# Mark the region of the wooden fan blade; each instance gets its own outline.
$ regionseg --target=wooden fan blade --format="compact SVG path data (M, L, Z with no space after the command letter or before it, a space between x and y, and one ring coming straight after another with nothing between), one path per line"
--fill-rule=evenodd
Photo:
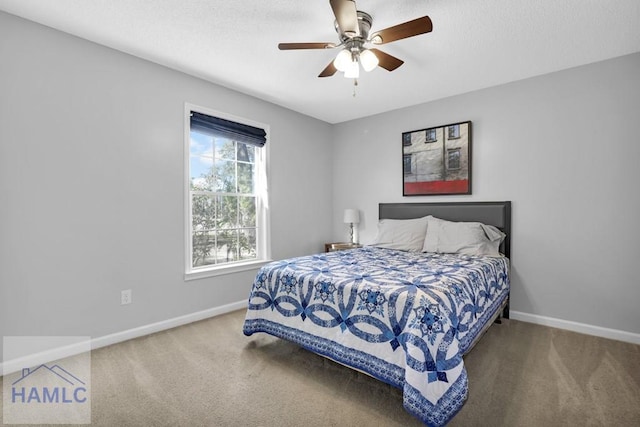
M360 36L360 31L359 29L357 11L355 1L351 0L330 0L330 3L341 33L351 37Z
M395 26L384 29L373 34L370 38L371 42L375 44L383 44L410 37L430 32L432 31L432 22L428 16L424 16Z
M281 50L287 50L308 49L327 49L336 47L334 43L281 43L277 46Z
M397 58L384 52L374 48L368 49L375 54L379 61L378 66L379 66L389 71L393 71L402 65L405 62Z
M329 77L334 75L337 71L332 60L329 64L318 76L319 77Z

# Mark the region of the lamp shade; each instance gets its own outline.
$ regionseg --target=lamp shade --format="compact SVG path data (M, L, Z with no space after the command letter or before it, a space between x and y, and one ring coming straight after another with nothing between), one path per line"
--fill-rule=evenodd
M348 67L352 61L352 55L350 51L346 49L342 49L338 54L335 59L333 63L335 67L338 71L344 72Z
M367 72L369 72L379 65L379 61L377 57L371 50L365 49L360 54L360 62L363 68Z
M359 76L359 64L357 60L352 60L354 61L350 62L346 69L344 73L344 77L347 78L353 78L357 79Z
M359 223L360 218L358 209L345 209L344 214L344 223L351 223L355 224Z

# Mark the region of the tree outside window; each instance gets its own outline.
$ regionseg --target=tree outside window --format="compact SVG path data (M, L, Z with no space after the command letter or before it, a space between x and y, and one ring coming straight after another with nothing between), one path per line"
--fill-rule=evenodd
M194 267L256 258L256 203L254 191L255 147L227 139L215 138L192 131L192 140L208 141L212 150L211 156L192 156L191 162L211 163L208 169L191 176L190 188L192 193L192 236L193 242L192 261ZM198 166L191 169L199 170Z

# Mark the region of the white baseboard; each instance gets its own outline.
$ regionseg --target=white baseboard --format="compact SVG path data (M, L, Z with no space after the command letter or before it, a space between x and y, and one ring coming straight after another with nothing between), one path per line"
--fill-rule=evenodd
M193 313L135 328L97 338L92 339L92 349L96 349L135 338L147 335L179 326L220 315L247 307L248 302L245 300Z
M596 326L570 321L543 316L520 312L511 310L509 318L516 320L563 329L585 334L636 344L640 344L640 334Z
M31 367L68 357L87 351L88 348L95 349L122 342L132 339L213 317L227 313L247 307L248 302L244 300L233 303L173 318L131 329L91 339L89 345L85 342L52 349L47 351L7 361L0 363L0 375L5 375L19 371L25 367Z
M247 307L247 300L233 303L189 314L96 338L90 339L90 348L95 349L122 342L132 339L213 317L227 313ZM606 328L511 310L510 315L511 319L597 336L636 344L640 344L640 334ZM86 343L79 343L16 359L0 362L0 374L6 375L20 370L25 367L30 367L78 354L86 351L87 347Z

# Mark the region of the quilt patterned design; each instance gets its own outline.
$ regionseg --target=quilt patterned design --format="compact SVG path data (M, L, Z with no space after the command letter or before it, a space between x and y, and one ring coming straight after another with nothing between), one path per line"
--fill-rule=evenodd
M289 259L270 263L259 271L253 284L243 331L246 336L261 331L294 342L308 349L360 370L403 390L403 403L406 410L428 425L437 426L446 424L464 404L468 390L467 377L462 357L509 294L508 260L504 258L475 257L467 255L416 253L373 247L364 248Z

